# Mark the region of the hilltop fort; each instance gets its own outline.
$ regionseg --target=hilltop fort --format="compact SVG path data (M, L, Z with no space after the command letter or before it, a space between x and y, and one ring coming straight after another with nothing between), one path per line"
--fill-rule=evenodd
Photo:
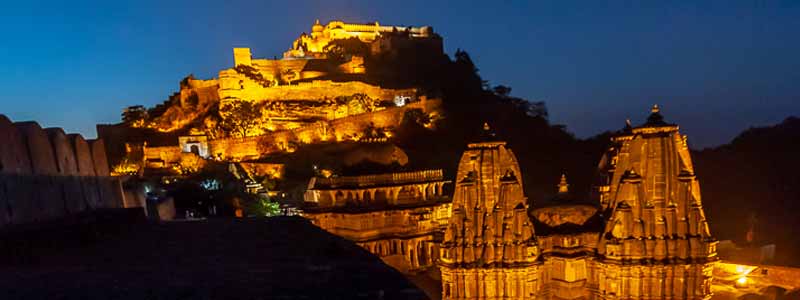
M164 103L150 109L140 106L127 107L123 112L123 123L116 125L102 125L98 127L99 134L108 140L112 163L119 173L134 172L149 167L167 169L190 163L192 154L204 159L242 160L257 159L271 153L294 151L299 145L332 141L374 142L387 140L408 111L417 110L429 120L436 119L441 100L429 97L415 86L382 79L383 67L376 61L396 56L405 51L421 52L443 56L442 39L429 27L383 26L379 24L350 24L334 20L324 26L316 21L309 34L302 33L280 59L253 58L250 48L233 48L233 67L219 71L219 78L203 80L189 76L180 83L180 91Z

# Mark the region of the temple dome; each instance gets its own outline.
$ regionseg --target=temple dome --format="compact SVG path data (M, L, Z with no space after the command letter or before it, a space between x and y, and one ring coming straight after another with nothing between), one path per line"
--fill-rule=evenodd
M566 176L562 174L558 187L558 193L553 197L544 201L538 205L534 205L530 215L533 219L549 227L554 228L566 224L571 224L580 226L586 224L588 220L598 212L598 207L594 205L588 200L584 200L574 197L569 191Z
M317 19L312 27L312 33L316 32L320 32L324 31L324 26L321 25L319 19Z

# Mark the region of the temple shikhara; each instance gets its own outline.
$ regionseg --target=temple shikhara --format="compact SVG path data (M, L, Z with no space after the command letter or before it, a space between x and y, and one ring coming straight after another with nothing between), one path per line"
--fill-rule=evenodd
M707 299L711 297L711 282L716 256L716 240L711 236L702 208L699 185L695 177L685 137L679 133L677 125L666 123L656 105L646 123L639 127L627 128L613 139L613 144L599 165L603 183L597 187L598 202L570 198L567 177L562 175L556 198L547 206L534 207L530 214L519 180L521 172L514 155L503 142L489 140L470 144L460 160L453 200L453 211L441 248L440 268L445 299L693 299Z
M601 208L607 215L602 235L597 246L597 255L602 258L597 276L599 293L621 298L640 298L663 295L675 299L699 299L709 297L711 293L711 278L716 255L717 241L712 237L702 208L700 188L694 172L685 136L679 133L677 125L666 123L661 115L658 106L654 106L645 124L634 128L626 128L626 133L613 138L614 145L600 163L600 170L604 178L604 185L598 186Z
M497 298L528 299L537 295L540 290L541 263L538 262L539 250L534 234L534 228L527 215L527 203L519 176L521 171L513 152L507 148L505 142L495 140L486 124L484 141L470 144L462 156L459 165L453 199L453 210L441 248L440 265L444 299L493 299Z
M36 122L12 122L0 114L0 194L0 226L26 224L53 217L113 208L143 208L149 218L165 221L178 217L192 220L286 216L291 228L306 226L332 238L329 245L342 242L425 291L432 299L518 299L605 300L640 299L707 300L718 294L736 295L754 292L754 277L760 283L786 286L800 271L743 265L717 256L719 243L711 232L686 136L664 118L658 106L653 106L645 122L613 133L595 148L592 159L573 162L573 152L562 150L580 143L563 128L548 123L545 106L510 96L510 87L489 89L464 51L453 61L444 53L442 37L429 26L394 26L375 23L360 24L317 20L279 55L263 59L250 48L232 48L232 61L212 78L200 79L190 75L180 81L179 90L156 107L133 106L123 109L120 124L98 125L98 139L88 141L57 128L42 129ZM338 264L302 258L297 266L323 274ZM502 122L507 132L519 129L511 139L491 127L493 121ZM584 165L587 172L573 172L563 164ZM536 151L553 141L564 144L551 147L559 151ZM454 74L455 81L426 82ZM382 288L366 297L384 298ZM471 79L475 91L462 91ZM327 256L329 248L310 249ZM528 128L542 129L529 136Z

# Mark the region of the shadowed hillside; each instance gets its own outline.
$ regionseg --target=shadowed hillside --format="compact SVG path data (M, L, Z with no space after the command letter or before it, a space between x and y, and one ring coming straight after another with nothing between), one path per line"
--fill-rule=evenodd
M86 221L33 231L10 237L6 234L0 236L9 245L28 245L34 254L29 259L0 263L0 293L4 299L321 299L425 299L425 295L396 271L353 243L328 233L297 217L278 217L267 219L215 219L189 222L153 223L141 222L128 224L117 219L102 222Z
M752 128L743 132L730 143L726 145L694 152L697 175L700 179L704 202L710 219L713 232L720 239L732 239L738 243L746 243L747 231L753 227L752 243L773 242L777 244L776 262L796 265L800 264L800 245L794 229L800 228L800 221L797 217L797 212L800 207L800 129L800 119L791 116L781 123L770 127Z

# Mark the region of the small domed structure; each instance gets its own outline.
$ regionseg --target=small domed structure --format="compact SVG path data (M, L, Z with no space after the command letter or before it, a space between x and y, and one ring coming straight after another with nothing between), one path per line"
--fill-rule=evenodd
M590 219L595 216L598 211L598 207L585 200L576 198L569 192L567 179L565 174L562 174L558 186L558 193L553 197L538 205L534 205L533 209L530 214L532 218L538 223L537 231L542 230L540 234L551 231L563 225L567 225L567 227L581 227L587 224ZM573 228L572 232L580 228ZM559 230L554 231L559 233Z
M312 27L312 33L315 33L324 31L324 26L321 25L319 19L317 19Z

